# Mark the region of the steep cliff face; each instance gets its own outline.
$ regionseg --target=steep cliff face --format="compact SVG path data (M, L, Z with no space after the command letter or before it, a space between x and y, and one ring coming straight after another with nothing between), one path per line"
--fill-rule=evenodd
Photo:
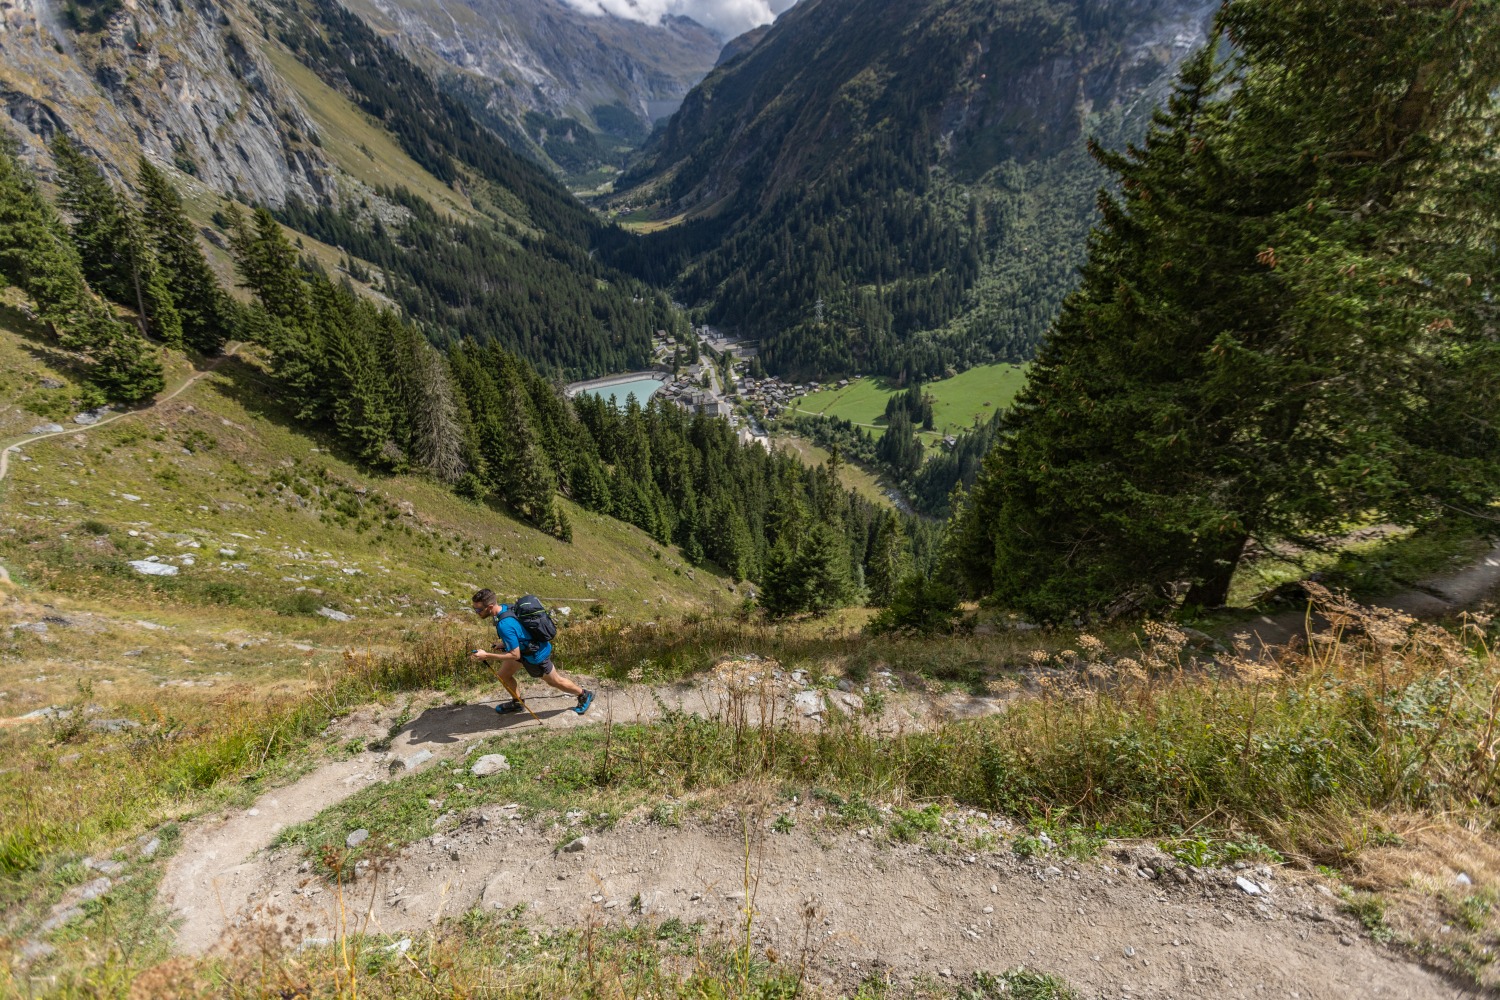
M670 115L688 92L713 66L721 44L707 29L687 18L668 17L656 25L609 16L589 16L558 0L355 0L350 7L419 60L432 67L432 55L443 65L451 87L483 110L493 126L512 137L523 136L549 154L547 133L569 128L568 121L633 144L646 137L654 120Z
M334 167L318 145L318 129L295 92L266 65L245 22L229 7L207 0L126 0L117 6L63 9L52 0L0 0L0 103L6 110L6 130L22 140L24 154L46 167L45 142L61 129L95 152L112 169L133 174L136 158L143 153L158 163L171 164L217 191L238 191L247 199L280 206L291 195L318 202L334 196Z
M1142 135L1153 104L1166 93L1180 60L1202 42L1214 4L1199 0L803 0L699 84L618 185L617 207L687 222L622 251L622 257L661 280L675 275L682 298L705 308L709 321L762 339L762 357L771 368L798 375L861 371L938 375L949 368L994 359L1027 359L1075 279L1101 176L1084 151L1091 133L1113 147Z

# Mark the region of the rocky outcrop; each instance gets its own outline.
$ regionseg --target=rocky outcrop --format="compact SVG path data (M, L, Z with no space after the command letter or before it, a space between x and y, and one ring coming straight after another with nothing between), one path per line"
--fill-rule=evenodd
M295 92L268 67L258 49L259 34L212 0L126 0L98 31L78 31L64 24L60 7L51 0L0 0L0 104L6 113L0 125L22 139L22 154L46 171L45 142L62 129L122 176L131 176L139 154L193 175L213 190L238 192L247 199L280 206L291 194L316 202L334 196L334 168L318 146L318 129Z

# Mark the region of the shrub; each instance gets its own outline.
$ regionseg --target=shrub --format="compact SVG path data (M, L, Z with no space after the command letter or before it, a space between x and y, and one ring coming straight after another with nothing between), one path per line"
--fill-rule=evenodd
M958 626L962 613L958 606L958 595L955 589L947 584L919 574L913 574L902 579L887 605L870 622L867 627L872 634L886 634L899 633L922 635L951 634Z

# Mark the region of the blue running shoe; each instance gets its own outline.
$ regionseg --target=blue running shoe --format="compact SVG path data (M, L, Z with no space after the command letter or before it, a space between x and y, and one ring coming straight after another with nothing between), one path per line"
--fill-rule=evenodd
M494 709L497 714L505 714L523 711L523 706L518 700L512 700L508 702L497 704Z
M589 690L585 690L577 699L577 705L574 709L575 713L582 715L586 713L594 701L594 692Z

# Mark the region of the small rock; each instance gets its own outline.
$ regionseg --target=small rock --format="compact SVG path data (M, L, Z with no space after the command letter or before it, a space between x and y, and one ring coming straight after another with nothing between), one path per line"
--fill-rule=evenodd
M217 551L219 555L228 558L234 558L237 554L237 550L233 548L221 548Z
M369 836L369 830L362 828L350 833L346 838L346 846L351 849L355 848L364 842Z
M101 877L82 886L73 897L73 902L78 903L87 902L101 897L109 891L113 884L109 877Z
M39 380L40 387L44 389L53 390L64 388L65 383L59 380L48 377L44 377Z
M478 759L469 771L476 776L487 776L510 768L507 758L502 754L486 754Z
M133 720L116 718L118 719L106 719L94 720L89 723L90 727L101 732L117 733L127 729L139 728L141 724Z
M1061 869L1054 866L1049 866L1044 870L1043 874L1048 877L1056 877L1063 874Z
M394 952L400 954L404 954L410 949L412 942L411 938L404 938L392 944L385 947L385 951Z
M160 850L161 842L159 838L153 838L140 849L139 856L143 859L150 860Z
M814 716L820 714L824 707L821 692L814 690L804 690L796 694L793 699L794 707L805 716Z
M402 763L406 770L410 771L415 769L433 757L433 752L424 749L402 760Z
M354 620L354 616L338 610L326 606L318 609L316 614L337 622L345 622Z
M984 906L982 912L985 914L992 914L994 911L994 906Z
M1243 891L1248 894L1254 896L1260 895L1262 891L1260 886L1254 882L1242 876L1237 876L1234 883Z
M176 576L179 571L177 566L146 560L132 560L127 564L133 569L142 575L159 576Z
M143 499L139 496L127 493L121 493L121 498L131 502L137 502Z
M1135 956L1136 952L1132 946L1127 946L1123 949L1123 953L1126 958L1131 958Z
M28 433L33 434L50 434L61 433L65 430L61 425L54 423L47 423L32 427Z
M1341 934L1339 938L1340 944L1347 946L1352 946L1354 942L1353 938L1347 934Z
M124 871L125 863L108 859L95 859L90 857L84 859L83 863L87 868L109 876L114 876Z
M589 839L586 835L575 839L563 846L561 850L566 853L581 853L588 847Z
M1455 882L1460 885L1469 886L1473 884L1472 878L1466 873L1461 872L1456 877Z
M83 915L83 910L77 906L70 906L57 910L39 926L40 933L48 933Z

